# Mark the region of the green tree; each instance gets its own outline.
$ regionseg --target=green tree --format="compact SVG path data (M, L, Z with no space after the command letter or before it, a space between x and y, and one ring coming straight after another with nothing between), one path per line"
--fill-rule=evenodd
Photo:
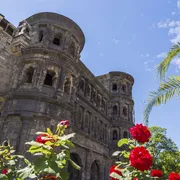
M148 144L147 143L147 147L153 156L154 158L153 167L151 168L162 170L164 174L164 178L167 178L168 174L173 171L180 173L180 152L177 147L175 143L169 138L167 137L166 130L165 128L157 127L158 126L154 126L149 128L151 132L152 135Z
M179 55L180 55L180 43L176 43L172 48L167 54L167 56L157 67L157 72L160 79L161 80L159 88L158 87L157 91L150 92L148 100L147 100L143 114L144 116L144 121L147 125L148 123L148 121L149 115L153 107L156 106L163 104L165 104L168 100L172 99L175 95L179 96L180 94L180 76L175 76L165 77L167 71L173 58Z

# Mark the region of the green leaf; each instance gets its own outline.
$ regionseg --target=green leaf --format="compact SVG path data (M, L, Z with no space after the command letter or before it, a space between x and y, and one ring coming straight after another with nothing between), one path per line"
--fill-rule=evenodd
M45 167L44 172L51 174L56 174L56 172L50 167L46 168Z
M10 160L8 163L8 165L13 166L16 164L14 160Z
M30 177L28 176L32 176L34 170L33 167L28 166L22 169L17 171L18 175L18 177L24 179Z
M59 137L60 140L65 141L75 136L75 133L70 133L72 134L65 135L61 137Z
M126 138L124 138L118 141L118 147L120 147L126 144L128 144L128 139Z
M69 175L67 171L63 170L63 172L62 170L60 174L62 179L63 180L68 180L69 179Z
M51 128L47 128L47 130L48 134L52 136L53 134L50 129Z
M75 169L80 170L82 168L80 166L76 164L73 160L69 159L69 160L71 164Z
M8 177L6 175L2 174L0 174L0 179L3 180L8 180Z
M122 176L118 175L118 174L114 172L110 174L110 177L112 177L116 179L121 180Z
M111 155L113 156L117 156L122 152L120 151L116 151Z
M54 149L52 147L44 144L33 141L29 142L26 142L25 144L38 147L42 147L46 149L50 150Z

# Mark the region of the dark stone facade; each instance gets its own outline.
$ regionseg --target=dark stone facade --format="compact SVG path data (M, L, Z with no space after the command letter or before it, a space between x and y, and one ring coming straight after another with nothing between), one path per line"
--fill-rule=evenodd
M0 140L10 139L18 153L22 153L26 154L24 143L35 138L35 132L44 130L48 127L55 129L57 123L62 119L70 119L70 131L76 132L76 136L73 140L76 146L72 151L72 157L82 168L80 172L74 170L69 168L71 180L109 180L109 167L112 162L111 154L116 148L117 140L123 137L129 137L128 129L134 124L133 117L133 111L132 88L134 81L133 77L123 72L111 72L101 76L95 77L80 59L80 52L82 51L85 41L84 34L78 25L67 17L53 13L38 13L20 22L17 28L10 23L0 14L0 95L5 97L5 102L1 104L2 109L1 113L0 126L1 130L0 135Z

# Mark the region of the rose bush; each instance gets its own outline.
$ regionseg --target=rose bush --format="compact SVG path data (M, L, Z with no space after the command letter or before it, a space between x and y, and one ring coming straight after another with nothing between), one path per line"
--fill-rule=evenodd
M18 155L14 155L14 151L12 146L6 140L0 148L0 179L7 180L22 180L26 179L53 180L68 180L67 165L70 162L74 168L80 170L80 167L74 162L72 160L70 156L70 149L74 147L73 143L69 140L76 135L73 133L65 135L65 130L69 124L69 120L62 120L57 126L56 131L54 134L48 127L46 132L37 132L37 136L35 141L24 143L29 146L28 152L34 157L32 161L28 160L22 156ZM25 167L21 167L18 162L19 159L23 159L25 163Z
M161 179L163 176L163 171L159 169L152 169L153 162L155 162L155 157L152 156L150 150L148 149L148 145L149 139L151 136L151 134L147 127L142 125L143 124L138 124L131 128L130 129L130 133L132 137L132 139L130 139L124 138L118 141L118 146L120 150L113 153L113 156L117 156L118 160L117 165L113 165L110 170L110 174L111 180L137 180L156 179ZM168 179L169 180L180 180L180 174L173 172L168 172L170 173ZM118 169L119 171L116 170Z

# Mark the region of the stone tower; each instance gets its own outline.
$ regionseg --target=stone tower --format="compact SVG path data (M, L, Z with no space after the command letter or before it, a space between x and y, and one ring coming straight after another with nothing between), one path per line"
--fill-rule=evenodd
M5 80L0 76L0 82L9 82L7 88L4 88L2 93L6 98L1 114L0 124L0 128L4 130L0 134L0 140L10 139L16 150L21 153L25 153L26 148L24 143L35 138L35 132L45 130L48 126L53 130L61 119L70 119L70 131L77 133L73 141L76 148L72 150L71 155L73 160L82 167L80 171L75 171L69 166L70 180L109 180L109 168L112 162L111 158L111 154L116 148L116 144L118 139L129 136L128 130L133 124L132 112L133 112L132 88L134 81L131 75L121 72L111 72L105 75L95 77L88 68L84 65L80 59L80 54L83 48L85 41L84 34L78 25L67 17L54 13L45 12L36 14L19 23L17 29L9 23L12 30L7 32L8 28L4 28L0 19L0 38L0 46L7 50L8 56L3 55L4 51L0 49L0 63L3 64L2 56L6 61L6 69L11 68ZM0 67L0 73L4 73L2 69ZM7 38L8 44L5 42Z

